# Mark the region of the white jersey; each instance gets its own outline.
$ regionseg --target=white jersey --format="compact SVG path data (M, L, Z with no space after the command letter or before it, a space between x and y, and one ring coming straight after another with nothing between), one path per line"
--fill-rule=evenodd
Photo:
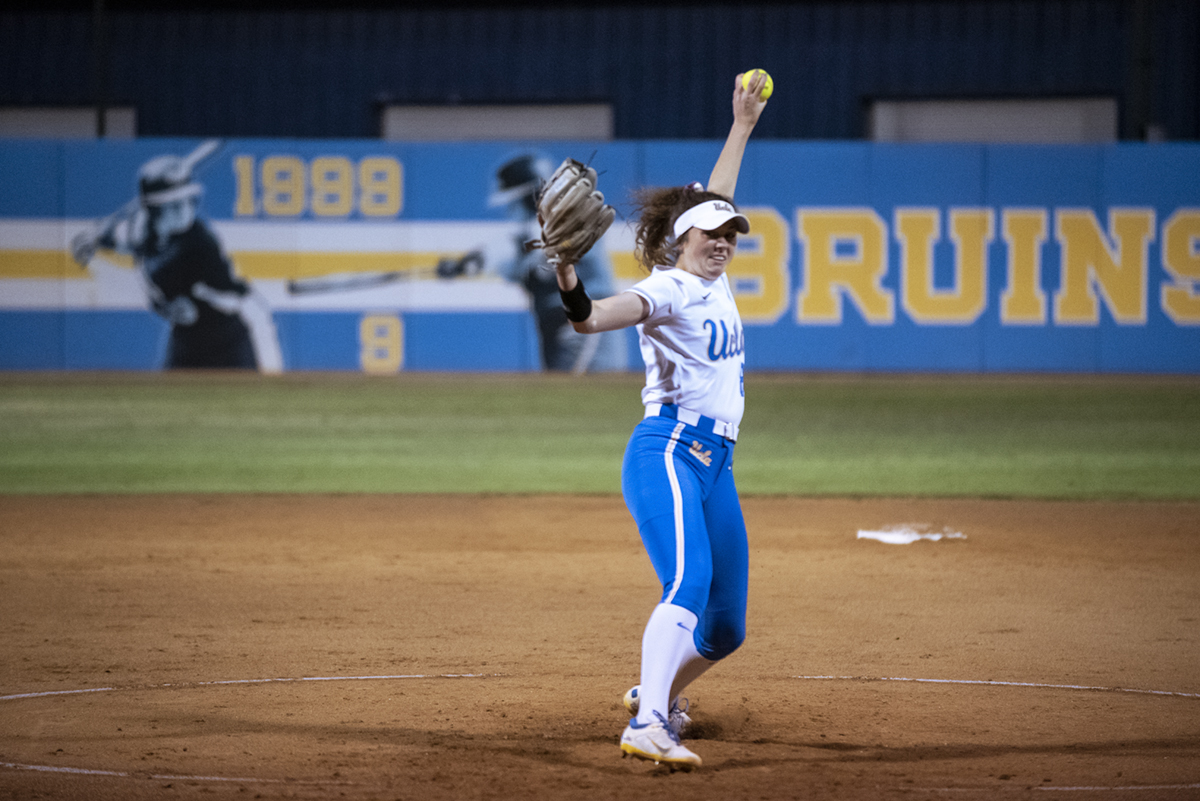
M744 413L744 339L741 321L726 274L710 281L678 268L656 268L651 274L630 289L646 300L650 309L648 317L637 326L641 354L646 365L646 385L642 392L643 403L673 404L699 414L738 425Z

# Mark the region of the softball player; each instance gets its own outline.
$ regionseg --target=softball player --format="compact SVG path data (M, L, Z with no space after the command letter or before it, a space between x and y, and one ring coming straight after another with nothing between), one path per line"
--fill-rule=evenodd
M744 639L748 570L747 535L732 472L732 457L744 406L742 325L725 271L735 252L738 233L748 233L749 222L731 203L745 147L766 102L759 97L766 78L761 73L744 89L739 74L733 97L734 123L707 184L639 192L638 257L651 274L625 293L592 302L570 263L558 266L558 280L566 313L578 332L593 333L636 325L646 370L645 415L629 440L622 468L623 494L663 588L662 600L653 610L642 637L641 683L627 694L627 706L634 715L620 738L622 753L687 769L701 765L701 758L680 743L680 733L689 720L675 702L680 692L710 667L737 649Z

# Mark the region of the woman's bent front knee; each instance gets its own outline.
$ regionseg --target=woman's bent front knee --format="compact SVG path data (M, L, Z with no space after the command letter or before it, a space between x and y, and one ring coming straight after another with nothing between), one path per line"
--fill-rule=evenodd
M746 634L744 623L725 623L714 627L705 633L703 648L698 649L705 658L715 661L725 658L738 649L744 642Z

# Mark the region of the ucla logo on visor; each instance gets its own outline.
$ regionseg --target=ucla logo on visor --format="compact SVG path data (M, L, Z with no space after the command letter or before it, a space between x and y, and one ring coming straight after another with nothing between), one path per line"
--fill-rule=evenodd
M689 229L693 227L703 230L715 230L732 218L737 220L737 230L741 233L748 233L750 228L748 219L739 213L729 202L721 200L709 200L692 207L683 213L676 221L673 228L674 235L677 240Z

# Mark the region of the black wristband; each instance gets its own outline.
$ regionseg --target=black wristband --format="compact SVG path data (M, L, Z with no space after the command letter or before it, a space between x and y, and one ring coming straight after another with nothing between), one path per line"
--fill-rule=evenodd
M568 291L560 290L560 295L567 318L572 322L584 322L592 313L592 301L587 294L581 279L576 275L577 282L575 287Z

